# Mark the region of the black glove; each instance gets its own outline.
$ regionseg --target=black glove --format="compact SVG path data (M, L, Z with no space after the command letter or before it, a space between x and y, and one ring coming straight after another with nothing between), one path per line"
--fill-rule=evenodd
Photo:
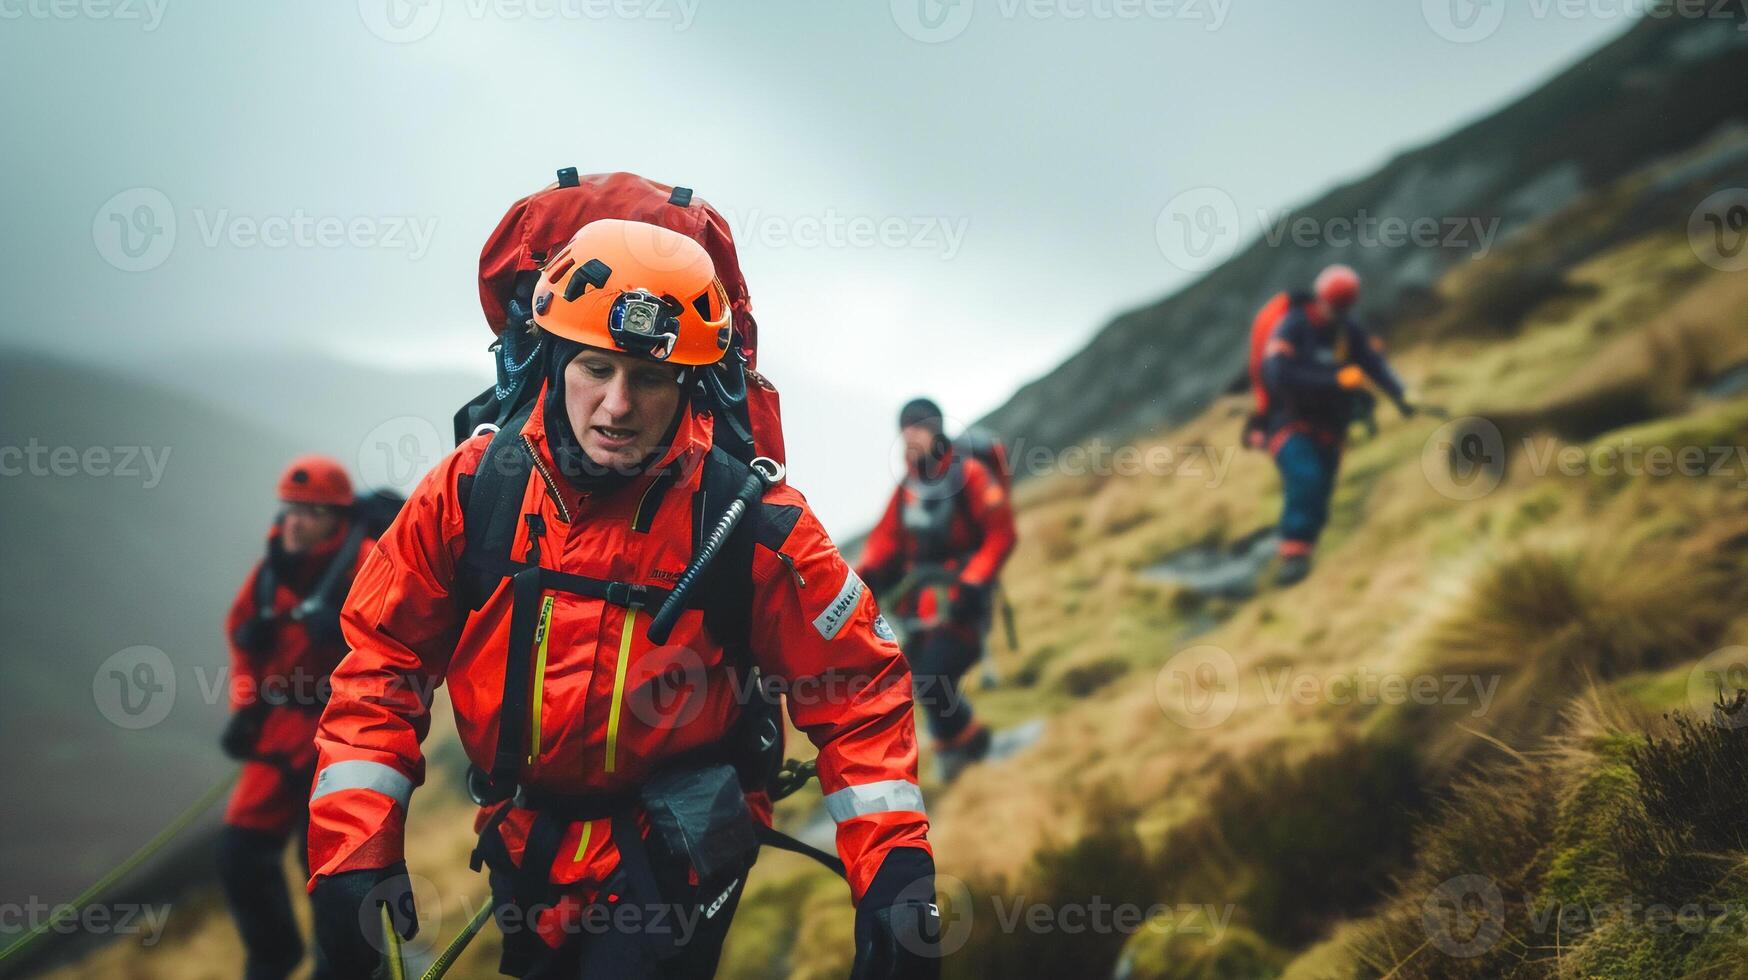
M981 625L989 612L993 589L987 584L973 584L963 581L957 583L956 595L951 606L950 617L957 624L975 626Z
M934 889L934 864L931 856L921 849L905 847L889 852L857 908L855 928L856 955L850 980L933 980L940 975L940 922Z
M395 927L402 939L411 939L419 932L416 909L405 862L398 862L387 867L344 872L322 878L311 892L317 950L317 980L349 980L372 977L381 967L387 945L382 932L380 904L388 903Z
M228 757L238 760L246 760L253 756L270 706L260 701L236 710L231 716L220 739L221 748Z

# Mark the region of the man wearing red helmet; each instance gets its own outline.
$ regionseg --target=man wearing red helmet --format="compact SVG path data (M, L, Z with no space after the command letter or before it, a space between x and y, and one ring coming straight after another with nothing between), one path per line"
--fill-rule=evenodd
M314 736L328 676L346 651L339 630L339 606L372 542L349 517L355 494L342 465L322 456L294 459L277 483L281 511L268 537L267 552L240 589L226 620L233 664L229 692L232 715L220 743L228 755L243 761L242 773L226 810L218 855L221 881L247 953L244 977L255 980L287 977L302 959L302 947L281 865L285 841L306 827L308 790L315 768Z
M479 813L474 867L487 866L504 942L501 970L521 977L710 977L769 815L768 797L750 787L735 744L761 697L743 683L750 672L784 689L789 719L818 746L818 772L856 912L856 978L921 977L937 972L932 858L915 770L917 753L909 670L870 597L797 491L773 477L743 483L741 525L724 540L715 533L723 449L694 381L721 361L734 340L725 296L708 254L691 238L648 223L594 220L541 267L531 303L545 369L540 394L498 433L471 437L428 473L363 569L341 617L350 646L316 738L321 760L311 799L310 858L322 976L367 975L380 959L379 900L406 937L417 931L402 845L408 804L425 771L421 752L434 686L447 683ZM698 605L668 606L714 543L727 540ZM730 610L719 603L724 592L746 597ZM478 501L510 501L485 514Z
M1355 394L1370 380L1393 401L1404 416L1414 414L1402 385L1382 355L1382 344L1349 316L1360 295L1360 279L1352 268L1333 264L1319 275L1311 293L1293 295L1285 312L1268 335L1262 351L1261 380L1266 387L1268 409L1262 418L1263 436L1282 476L1284 503L1279 527L1282 538L1276 584L1291 585L1309 575L1314 547L1326 521Z

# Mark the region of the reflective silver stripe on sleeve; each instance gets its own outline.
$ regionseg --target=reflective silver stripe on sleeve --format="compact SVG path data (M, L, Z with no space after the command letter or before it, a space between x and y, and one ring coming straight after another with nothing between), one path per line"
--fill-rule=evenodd
M907 811L924 812L924 801L920 789L915 783L905 780L885 780L859 785L853 785L829 794L824 799L827 811L835 821L840 823L853 817L880 812Z
M862 581L853 570L845 566L846 577L840 589L825 609L813 621L813 626L823 638L829 641L835 638L849 621L856 609L864 588Z
M408 805L413 788L412 781L389 765L365 760L347 760L333 763L322 769L317 778L310 799L314 801L328 794L344 790L357 789L369 790L394 799L405 809Z

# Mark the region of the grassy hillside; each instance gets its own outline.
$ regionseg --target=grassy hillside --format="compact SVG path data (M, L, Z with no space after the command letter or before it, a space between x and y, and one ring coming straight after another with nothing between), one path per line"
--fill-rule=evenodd
M1243 602L1204 598L1144 574L1182 549L1234 541L1275 518L1279 483L1266 457L1236 450L1245 403L1236 396L1139 446L1231 462L1150 475L1042 478L1021 490L1021 547L1005 579L1022 617L1021 650L995 649L1010 686L976 699L981 712L1006 723L1045 713L1052 726L1043 745L929 797L954 946L947 974L1188 978L1447 976L1743 976L1748 842L1740 817L1742 735L1713 725L1707 666L1743 662L1712 651L1748 641L1743 568L1748 561L1748 401L1739 384L1748 356L1748 276L1712 271L1694 257L1684 219L1741 144L1731 136L1623 179L1445 278L1427 313L1400 325L1396 362L1427 400L1496 428L1506 462L1499 485L1483 495L1450 479L1445 422L1385 418L1379 436L1350 447L1317 572L1301 586ZM737 934L737 952L760 951L740 976L759 976L775 962L795 978L843 975L850 921L829 880L806 871L756 886L748 916L792 927L774 935ZM1466 875L1493 883L1511 914L1495 947L1476 955L1421 920ZM1612 473L1610 450L1651 460L1692 447L1716 474ZM1153 911L1146 928L1075 932L1064 911L1092 913L1101 903ZM1701 930L1669 928L1611 907L1633 903L1712 909ZM1531 265L1544 267L1539 295L1512 297L1510 285ZM1664 201L1660 219L1639 212L1649 199ZM1044 906L1036 923L1009 913Z

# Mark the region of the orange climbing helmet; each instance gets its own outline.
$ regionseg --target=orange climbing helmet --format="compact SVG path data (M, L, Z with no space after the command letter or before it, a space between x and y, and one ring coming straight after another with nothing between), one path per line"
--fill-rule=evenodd
M603 218L584 225L540 270L533 297L533 321L543 330L578 343L679 365L711 365L723 357L731 341L731 318L728 298L706 250L689 236L650 223Z
M282 502L340 507L350 507L354 501L353 487L344 467L334 459L318 455L306 455L294 459L282 474L278 483L278 497Z

